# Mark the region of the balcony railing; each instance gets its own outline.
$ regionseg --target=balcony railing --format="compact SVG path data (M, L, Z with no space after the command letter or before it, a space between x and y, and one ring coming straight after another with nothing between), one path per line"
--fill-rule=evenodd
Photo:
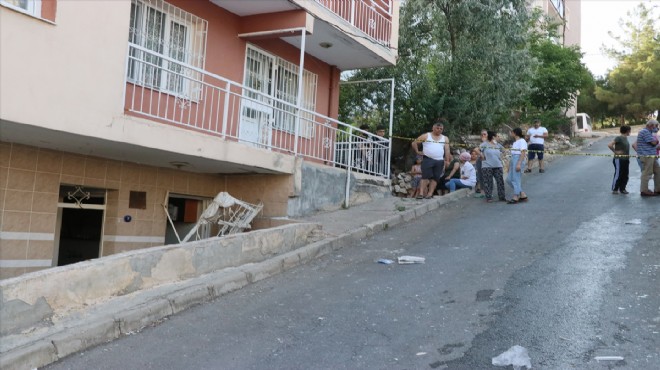
M391 40L392 20L391 22L392 8L392 0L314 0L321 5L363 32L379 44L389 47Z
M377 176L389 178L390 160L390 144L388 139L378 137L347 124L246 87L222 77L194 67L129 42L127 66L126 97L125 107L133 114L176 126L199 131L217 136L219 140L237 141L253 146L304 157L313 161Z

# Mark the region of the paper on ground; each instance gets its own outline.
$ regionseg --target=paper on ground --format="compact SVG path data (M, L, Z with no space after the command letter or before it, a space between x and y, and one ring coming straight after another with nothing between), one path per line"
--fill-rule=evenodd
M425 258L423 257L409 256L401 256L399 257L398 258L398 263L401 264L410 264L425 263Z
M624 359L624 357L620 356L597 356L596 355L595 360L600 361L623 361Z

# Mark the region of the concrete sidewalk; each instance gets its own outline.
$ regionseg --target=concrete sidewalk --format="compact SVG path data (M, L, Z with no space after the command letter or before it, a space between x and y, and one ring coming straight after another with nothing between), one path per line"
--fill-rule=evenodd
M344 247L350 246L377 233L415 219L447 203L461 199L469 195L465 188L453 193L428 200L422 200L387 197L344 209L307 216L295 221L321 224L322 231L312 236L309 244L261 262L223 269L194 278L151 288L116 297L110 297L103 303L72 312L65 316L58 317L50 326L38 327L20 334L6 335L0 338L0 369L32 369L47 365L69 355L122 336L131 334L192 306L206 302L255 282L283 272Z
M452 200L464 197L468 193L467 189L461 189L453 193L443 196L436 196L430 200L408 198L388 197L374 200L370 202L335 211L320 213L300 218L299 221L320 224L324 233L331 238L347 233L353 232L363 227L372 230L378 229L378 225L386 223L391 227L401 222L411 220Z

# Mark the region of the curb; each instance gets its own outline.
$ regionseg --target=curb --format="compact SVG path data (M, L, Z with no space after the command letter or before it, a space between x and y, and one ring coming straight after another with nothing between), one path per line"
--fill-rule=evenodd
M369 237L403 223L411 221L450 202L471 196L466 189L461 189L453 193L430 200L409 210L402 211L398 214L362 226L348 232L312 243L261 262L228 268L189 280L165 285L116 298L84 314L84 318L78 317L71 317L56 324L45 334L28 343L16 346L0 354L0 368L7 370L35 369L52 363L72 354L103 343L109 342L122 336L134 334L147 326L156 324L175 314L194 306L209 301L253 283L273 276L345 247L356 241Z

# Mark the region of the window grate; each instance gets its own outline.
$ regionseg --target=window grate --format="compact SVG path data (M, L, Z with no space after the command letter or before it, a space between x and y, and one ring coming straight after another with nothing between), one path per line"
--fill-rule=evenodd
M161 0L132 0L131 5L129 36L129 42L155 52L148 54L137 49L131 49L131 59L129 63L127 74L130 81L143 86L161 90L191 99L197 100L200 89L192 80L201 80L202 75L184 67L190 66L200 69L204 68L208 22L205 20ZM166 61L157 55L166 56L178 62Z

